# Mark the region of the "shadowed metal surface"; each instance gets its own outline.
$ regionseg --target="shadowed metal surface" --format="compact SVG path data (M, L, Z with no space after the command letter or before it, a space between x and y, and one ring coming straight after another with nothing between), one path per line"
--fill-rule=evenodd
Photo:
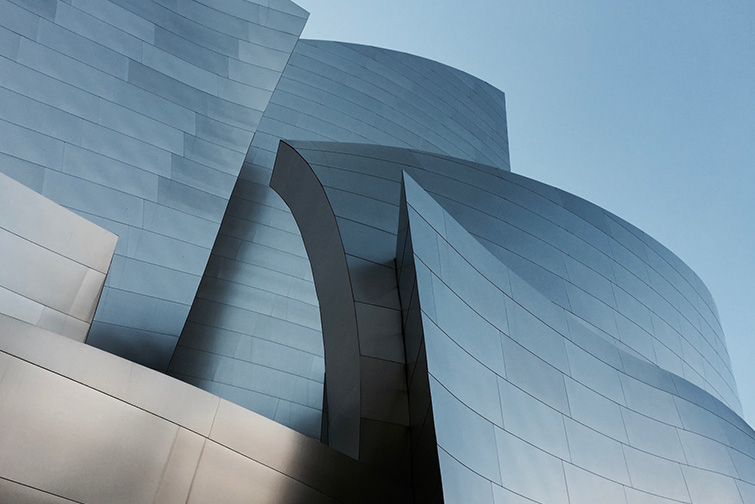
M354 245L367 237L363 231L366 227L379 224L380 214L369 209L349 226L343 226L344 219L355 217L355 207L360 201L343 202L336 199L334 192L322 185L315 170L291 147L281 141L271 185L289 205L300 229L311 261L321 310L327 374L327 416L323 426L329 445L353 457L392 473L401 481L409 480L409 407L407 394L402 332L396 276L393 264L394 253L377 246L368 257Z
M0 499L4 502L54 502L147 504L188 503L325 503L402 502L404 489L359 463L314 440L192 386L107 353L0 314L0 400L4 406L0 421Z
M169 374L224 397L311 436L320 436L324 365L320 313L309 260L293 217L279 196L268 185L280 139L362 142L422 149L490 163L508 171L509 166L504 93L457 69L415 56L377 48L337 42L300 40L264 113L245 160L183 333L168 370ZM397 307L395 301L387 312L362 306L359 317L391 318ZM381 261L393 260L386 255Z

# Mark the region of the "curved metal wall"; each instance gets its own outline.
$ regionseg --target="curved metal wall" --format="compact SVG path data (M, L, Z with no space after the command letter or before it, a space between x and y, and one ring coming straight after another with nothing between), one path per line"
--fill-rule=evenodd
M492 168L434 154L383 147L315 142L290 142L319 179L339 228L338 237L309 235L309 241L342 239L358 321L353 332L341 327L325 336L363 341L363 327L379 327L387 344L396 326L374 316L360 322L359 304L379 306L389 300L389 284L370 274L370 289L363 286L361 261L377 258L386 245L396 244L403 323L409 390L402 392L384 372L381 389L361 386L361 398L371 402L366 416L402 411L401 397L408 397L412 450L413 468L419 473L428 459L421 447L431 439L436 443L442 493L446 502L497 502L524 497L540 503L645 502L750 502L755 482L755 433L725 402L738 406L734 390L728 399L705 380L705 390L631 349L638 343L611 337L594 319L597 307L559 306L510 266L509 259L494 254L481 243L481 236L512 236L511 222L532 233L548 225L535 216L545 214L578 237L591 228L594 241L602 219L619 219L582 200L526 178ZM601 256L571 253L577 258L621 266L626 255ZM298 215L316 230L320 210L307 214L305 205ZM294 206L306 193L303 187L284 191ZM646 336L661 345L668 341L665 329L657 329ZM427 486L424 502L438 496L431 480L413 484ZM615 314L640 322L644 311L626 313L614 307ZM603 291L589 282L580 288L595 298ZM403 171L406 194L403 211L398 200ZM370 382L369 366L357 373L361 381ZM658 253L670 258L670 252L646 238ZM344 289L324 286L324 291L341 297ZM697 361L701 354L689 346L686 355ZM280 157L275 171L293 161ZM627 238L615 232L609 236L622 244ZM544 254L538 246L530 246L532 256ZM287 177L280 184L304 184ZM486 196L472 188L496 190ZM650 302L648 309L669 315ZM635 237L640 231L622 223ZM623 277L611 285L623 289ZM692 340L692 332L677 335ZM366 366L362 356L354 366ZM326 274L317 282L330 283ZM373 436L363 429L357 436ZM387 442L383 450L396 452ZM509 205L516 199L518 210Z
M168 376L71 339L83 337L77 330L90 322L115 248L116 237L0 173L0 249L3 261L0 270L0 495L0 502L12 504L67 503L169 504L174 503L315 503L328 504L405 502L410 490L402 483L282 425Z
M286 205L268 185L280 139L352 141L423 149L487 163L509 170L504 93L462 71L419 57L378 48L335 42L300 40L263 115L245 160L189 317L167 372L314 437L320 436L324 364L320 314L310 266L298 229Z
M481 80L454 68L417 56L375 47L339 42L312 40L299 40L264 117L260 136L273 135L272 141L252 144L266 151L267 166L271 167L279 139L302 140L324 140L361 143L373 143L440 153L510 170L504 93Z
M416 177L460 223L500 260L549 299L587 323L602 336L619 348L681 376L711 393L737 412L741 409L722 330L710 294L698 277L674 255L646 234L617 217L575 196L514 174L506 173L483 180L466 180L462 191L426 173L418 173Z
M590 203L546 185L509 173L504 98L501 92L464 73L415 56L347 43L296 41L307 14L287 0L0 0L0 170L121 236L89 342L162 370L182 332L168 372L316 438L320 432L324 365L321 326L331 349L348 342L338 360L345 373L329 372L327 432L334 446L360 463L221 399L22 321L30 312L0 315L0 395L5 406L0 417L0 494L7 500L170 502L246 501L361 502L368 498L394 502L410 496L402 484L412 479L415 502L664 503L755 503L755 433L736 413L741 410L715 306L702 282L675 256L638 229ZM43 276L65 300L50 300L44 290L3 272L7 284L86 324L98 289L67 275L69 259L86 264L101 281L104 269L72 254L60 268L45 262ZM269 185L276 152L281 154L277 184L305 225L323 309L315 295L312 270L296 221ZM310 178L306 181L284 178L294 156ZM328 260L342 269L329 279ZM279 150L280 138L299 140ZM29 259L13 247L11 259Z
M741 409L723 336L710 294L698 277L684 263L648 235L614 215L582 199L533 180L486 166L447 158L434 154L384 147L323 142L290 142L315 169L334 206L352 212L351 227L367 211L373 229L392 230L398 214L398 170L405 169L455 218L504 264L549 299L616 347L674 373L703 388L737 411ZM375 232L363 241L374 244L361 252L373 262L386 263L377 242L386 238Z
M234 2L199 0L161 1L101 0L0 0L0 170L35 190L119 235L115 256L87 342L157 369L165 370L186 319L250 141L305 22L307 13L288 0Z
M413 313L422 323L432 407L445 502L497 503L501 502L578 503L608 502L621 503L746 503L755 500L755 433L738 415L708 393L677 376L611 345L593 329L578 323L490 253L420 185L405 174L407 243L400 275L413 277L419 309Z

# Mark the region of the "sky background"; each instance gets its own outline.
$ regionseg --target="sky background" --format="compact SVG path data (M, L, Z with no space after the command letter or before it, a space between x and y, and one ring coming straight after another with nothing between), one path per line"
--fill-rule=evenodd
M464 0L293 0L312 14L302 36L380 46L423 56L456 67L486 81L506 93L511 165L512 171L574 193L614 213L650 234L686 262L704 280L718 305L747 421L755 426L755 140L755 2L748 0Z

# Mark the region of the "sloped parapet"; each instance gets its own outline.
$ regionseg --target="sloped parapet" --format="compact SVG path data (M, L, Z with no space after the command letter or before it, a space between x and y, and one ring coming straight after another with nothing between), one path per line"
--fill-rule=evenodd
M111 262L116 244L117 236L49 200L0 172L0 248L2 255L0 270L0 313L7 316L82 342L86 340Z

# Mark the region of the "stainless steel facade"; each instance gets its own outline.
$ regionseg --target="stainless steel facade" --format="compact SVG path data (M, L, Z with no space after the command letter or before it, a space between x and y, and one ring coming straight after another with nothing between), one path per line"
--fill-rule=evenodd
M154 504L187 503L359 503L400 502L405 491L391 481L376 476L358 462L310 438L192 386L100 350L0 314L0 399L3 408L0 417L0 501L7 504L72 503Z
M0 246L4 267L0 269L0 313L40 328L49 330L81 342L86 339L112 259L117 237L113 234L56 204L0 172Z
M247 148L305 22L306 13L288 0L230 2L98 0L1 0L0 5L0 100L3 104L0 126L0 170L40 193L117 234L120 239L88 340L91 344L160 370L166 369L191 306Z
M382 448L399 454L401 438L371 431L368 419L405 426L412 448L408 463L420 503L442 494L447 502L509 502L522 496L537 502L750 502L755 476L753 430L732 410L739 407L735 391L716 387L730 370L725 353L718 362L712 356L720 330L709 294L697 277L655 241L622 220L585 201L535 181L491 167L434 154L393 148L318 142L291 142L281 147L272 184L286 198L302 230L316 279L331 296L321 296L326 353L332 337L341 349L351 341L358 343L350 370L362 401L351 411L360 457L370 458L369 445L379 434ZM377 338L387 349L392 335L403 327L405 379L392 381L389 370L373 367L363 343ZM523 259L538 265L556 260L569 265L560 281L568 303L553 301L548 282L537 283L532 266L521 267ZM700 378L666 362L643 354L645 345L662 349L677 340L678 359L695 355L701 369L717 368ZM361 304L387 307L398 298L403 319L396 321L359 311ZM391 269L380 255L394 245L399 283L390 283L391 271L380 280L380 270ZM423 448L431 438L441 480L416 476L433 463ZM624 330L625 320L639 326L646 318L655 331ZM660 277L678 287L659 294ZM677 324L673 340L662 322L667 320ZM382 240L359 228L383 229ZM357 315L350 328L343 324L352 311ZM346 187L352 195L348 201L338 196ZM681 296L697 308L687 312ZM319 190L325 203L310 197Z
M261 502L572 503L755 503L755 433L739 416L741 409L715 304L701 281L684 263L639 229L580 198L509 171L504 94L482 81L439 63L388 50L333 42L298 40L308 14L288 0L0 0L0 172L0 194L0 502L70 502ZM81 215L74 215L29 188Z
M310 266L298 229L286 205L268 185L280 138L370 143L413 148L478 160L509 170L504 94L491 86L457 70L423 58L377 48L332 42L300 40L295 48L254 136L238 179L189 317L167 372L312 436L320 433L324 368L320 314Z

